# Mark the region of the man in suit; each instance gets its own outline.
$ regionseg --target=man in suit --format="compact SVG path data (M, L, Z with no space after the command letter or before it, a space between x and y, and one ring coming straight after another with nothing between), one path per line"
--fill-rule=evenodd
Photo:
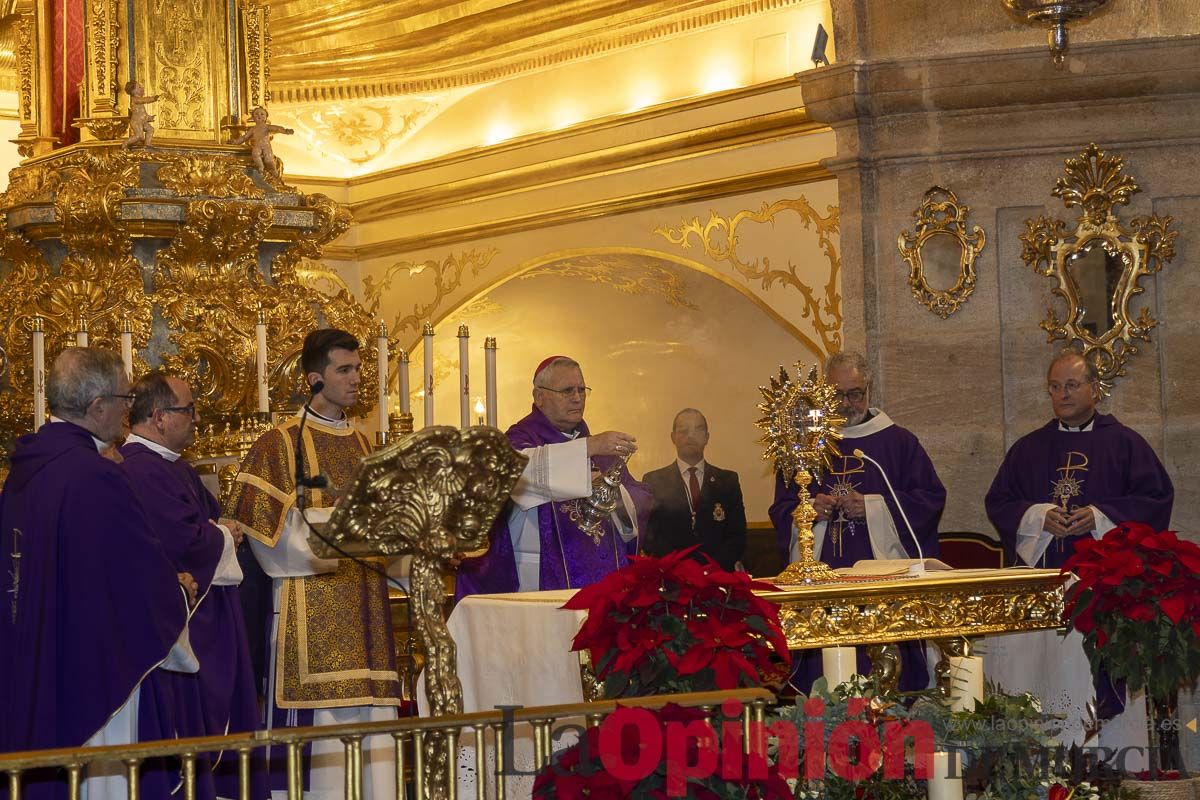
M652 555L660 555L699 544L699 551L708 555L726 570L732 570L742 556L746 539L746 520L742 494L737 473L706 463L704 453L709 437L707 422L701 411L687 407L674 418L671 438L679 456L674 463L648 473L642 478L654 495L655 507L650 516L649 531L645 551Z

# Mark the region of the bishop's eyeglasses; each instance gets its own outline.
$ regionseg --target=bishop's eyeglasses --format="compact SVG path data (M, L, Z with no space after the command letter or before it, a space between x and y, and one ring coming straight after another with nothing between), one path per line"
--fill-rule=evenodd
M583 386L581 387L568 387L561 389L556 389L548 387L539 387L539 388L567 397L582 397L584 398L589 397L592 391L591 387Z

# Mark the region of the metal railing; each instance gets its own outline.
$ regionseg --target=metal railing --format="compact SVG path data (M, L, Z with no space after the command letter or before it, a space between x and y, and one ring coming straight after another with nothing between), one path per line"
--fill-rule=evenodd
M563 705L509 709L430 718L405 718L389 721L317 727L280 728L252 733L158 741L101 747L31 751L0 754L0 773L7 775L10 800L21 800L22 776L32 770L60 768L66 771L69 800L80 800L81 788L90 764L124 763L128 800L140 800L138 780L142 762L156 758L178 758L181 762L183 800L196 799L197 757L221 751L237 754L240 800L261 800L250 796L251 758L255 750L276 746L286 749L287 800L303 800L302 748L312 741L338 739L343 743L345 758L345 797L349 800L362 800L363 772L362 744L365 736L390 735L394 738L397 800L457 799L457 754L464 731L469 731L475 750L476 798L487 798L486 732L491 729L496 752L491 774L496 800L505 800L504 743L511 740L509 725L528 724L533 732L535 768L539 770L549 764L553 753L552 729L554 721L582 717L588 726L596 726L618 706L658 709L669 703L705 710L710 716L724 701L733 700L742 704L743 742L750 743L749 725L763 722L765 707L776 700L773 694L760 688L734 691L668 695ZM429 743L440 742L447 758L428 759ZM430 760L442 761L445 772L432 774Z

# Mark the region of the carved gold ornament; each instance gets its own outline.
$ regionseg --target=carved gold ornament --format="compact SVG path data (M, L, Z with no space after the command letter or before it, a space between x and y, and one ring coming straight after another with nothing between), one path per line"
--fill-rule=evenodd
M676 270L654 260L626 254L596 254L579 256L556 261L536 267L519 275L517 280L525 280L543 276L564 277L607 286L625 294L659 296L670 306L695 310L700 308L687 298L688 283Z
M779 605L781 624L790 649L886 643L909 640L983 636L998 633L1058 628L1062 623L1064 577L1056 570L972 570L960 576L953 571L903 579L856 581L852 584L801 586L761 596Z
M1107 393L1118 378L1127 374L1127 360L1139 351L1135 340L1150 341L1150 331L1158 324L1145 305L1134 315L1130 301L1145 290L1138 284L1143 277L1154 274L1175 257L1174 243L1178 230L1169 230L1174 218L1155 215L1133 217L1128 227L1122 225L1113 207L1128 204L1132 195L1140 191L1133 177L1124 173L1123 157L1106 155L1092 142L1078 158L1066 159L1066 176L1058 179L1052 194L1062 199L1066 208L1079 207L1081 212L1072 232L1067 233L1067 222L1043 216L1026 222L1022 260L1040 274L1055 279L1052 294L1062 300L1067 310L1061 317L1052 304L1040 325L1052 340L1080 341L1085 356L1099 371L1102 389Z
M485 548L491 527L523 470L528 458L515 451L502 431L484 426L461 429L435 425L405 437L397 444L367 457L359 465L348 489L320 536L310 534L310 543L319 558L343 555L412 555L409 596L420 649L426 654L426 690L431 716L463 713L462 687L457 672L456 646L445 623L443 577L451 570L450 562L456 555ZM447 741L432 736L425 746L425 758L434 766L430 774L444 776L452 758Z
M0 260L9 265L0 278L0 371L0 430L7 439L29 430L32 423L31 327L34 316L42 316L46 330L46 364L74 340L75 331L86 324L91 345L117 349L125 321L131 326L136 374L159 362L192 384L204 423L192 452L202 456L228 456L243 452L251 440L243 429L255 405L255 322L259 305L268 312L268 374L274 405L281 411L293 406L300 381L296 364L304 334L323 323L351 331L364 343L361 398L370 403L375 379L373 320L343 285L316 288L301 280L297 266L319 258L323 247L346 230L349 213L324 195L267 195L247 173L248 159L202 151L122 150L113 145L67 150L14 170L10 189L0 196ZM136 257L134 244L142 235L170 241L141 263ZM51 264L35 240L59 241L65 251L58 264ZM264 264L261 245L274 240L275 259ZM222 185L243 193L238 197L226 197ZM141 185L152 177L162 188Z
M794 200L787 199L768 204L764 202L758 211L742 210L729 219L712 212L704 224L696 217L677 228L659 227L654 232L684 249L691 249L693 236L698 241L708 258L728 263L738 274L750 281L761 281L762 289L769 289L777 283L796 288L804 298L802 318L811 320L827 354L841 350L842 305L838 288L840 260L833 238L839 233L839 209L830 205L825 216L819 215L804 196ZM743 261L737 249L740 243L738 228L745 222L775 225L776 217L786 210L798 215L804 228L814 230L830 267L822 297L799 277L795 263L788 262L786 269L773 269L769 257L756 258L750 262Z
M935 185L927 190L921 205L914 213L917 228L913 234L905 231L898 236L897 245L902 257L910 269L908 282L914 298L944 320L958 310L972 294L976 284L975 261L987 242L985 233L978 225L968 229L968 206L960 205L954 191ZM930 286L931 273L926 264L926 254L934 263L938 260L953 261L951 254L957 257L956 277L950 286L943 288ZM952 247L935 249L926 247L952 243ZM933 263L947 271L946 264ZM950 280L943 274L942 281Z
M440 262L429 260L419 263L405 261L390 265L377 283L370 275L363 277L363 289L364 303L372 314L379 314L383 294L389 290L397 275L403 272L412 277L428 273L432 277L434 293L433 299L426 303L414 303L410 314L398 313L389 328L396 335L409 328L416 331L430 318L448 296L461 286L464 272L470 270L471 276L477 276L488 267L498 251L494 248L474 249L448 256Z
M778 377L772 377L769 386L759 388L764 400L758 406L764 416L756 423L763 433L760 442L765 446L764 459L773 461L776 470L783 474L785 481L793 479L798 488L799 502L793 514L793 522L797 529L800 558L781 573L775 581L783 584L812 583L836 579L836 573L815 558L812 525L817 516L807 487L817 473L831 469L833 459L840 455L836 442L842 437L838 429L847 421L837 413L840 404L836 396L836 388L822 379L816 366L811 367L805 380L800 378L804 371L801 363L796 363L796 381L780 366Z

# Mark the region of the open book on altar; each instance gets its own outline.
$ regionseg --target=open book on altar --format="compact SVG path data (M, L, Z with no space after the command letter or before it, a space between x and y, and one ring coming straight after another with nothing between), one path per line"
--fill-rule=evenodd
M878 559L860 560L850 567L837 568L835 571L840 575L848 577L880 577L917 575L927 572L950 570L954 568L937 559L928 558L924 559ZM923 561L925 570L920 569Z

